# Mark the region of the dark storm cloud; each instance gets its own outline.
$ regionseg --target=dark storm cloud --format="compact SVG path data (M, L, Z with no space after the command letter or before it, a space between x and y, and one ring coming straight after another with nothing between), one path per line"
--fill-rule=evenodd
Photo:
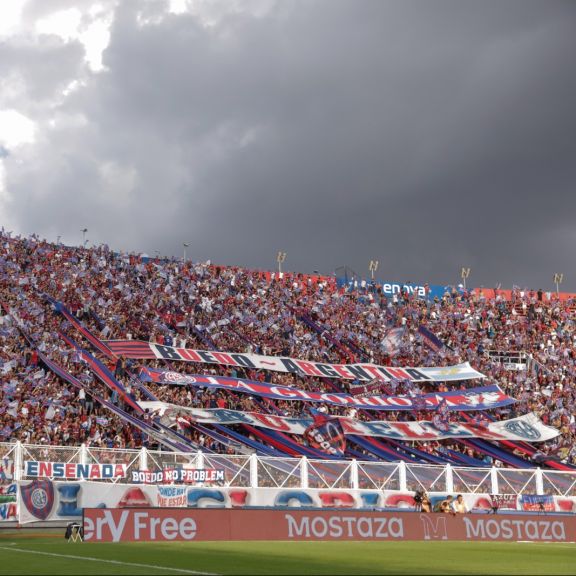
M263 16L233 13L207 28L192 14L162 14L163 2L146 3L148 25L137 15L142 3L122 2L116 11L110 44L103 57L107 72L89 76L85 87L71 95L61 107L59 120L36 146L34 161L25 167L8 166L12 213L22 230L79 241L81 227L88 226L90 239L121 249L180 254L183 240L191 243L188 255L221 263L271 268L278 248L288 251L287 269L329 273L345 263L365 275L369 258L380 259L380 276L388 279L454 283L461 265L472 266L472 285L515 284L550 287L553 272L565 271L566 288L576 290L573 253L576 168L576 76L573 72L576 49L576 5L570 2L403 2L325 0L312 2L278 2Z

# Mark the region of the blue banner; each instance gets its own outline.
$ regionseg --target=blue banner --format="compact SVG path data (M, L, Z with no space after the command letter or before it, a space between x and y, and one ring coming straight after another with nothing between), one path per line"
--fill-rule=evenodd
M446 392L432 393L415 396L386 396L382 395L366 396L356 396L344 393L313 392L293 387L237 378L194 374L181 374L173 371L142 367L139 376L140 380L162 384L225 389L245 394L282 400L326 403L336 405L374 410L404 411L419 410L435 410L444 398L448 409L454 411L469 411L488 410L513 404L515 400L507 395L496 385Z
M433 299L436 297L441 299L446 292L450 293L454 290L462 294L463 290L459 285L442 285L409 283L405 283L377 280L373 281L359 280L353 278L339 277L336 280L338 287L347 287L352 290L371 291L380 288L383 295L389 298L395 295L401 296L402 292L406 292L411 297L415 296L421 298Z

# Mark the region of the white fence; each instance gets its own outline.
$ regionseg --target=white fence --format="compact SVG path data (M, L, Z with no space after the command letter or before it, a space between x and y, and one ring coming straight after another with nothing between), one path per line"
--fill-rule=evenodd
M316 460L305 458L280 458L251 455L226 455L198 452L193 454L155 451L94 448L82 445L78 447L27 445L17 443L0 443L0 460L3 464L5 481L9 462L13 480L26 480L24 462L30 461L61 462L83 464L126 464L128 481L133 471L147 470L152 472L181 467L201 469L208 468L224 469L226 479L219 486L250 488L293 488L387 490L410 492L421 489L431 492L486 494L521 494L564 496L576 496L576 472L564 472L539 469L476 468L414 464L402 462L392 463L387 462ZM100 480L104 482L127 482L119 478L114 480Z
M530 370L532 360L532 356L522 351L507 351L489 350L485 352L490 358L492 360L501 364L508 370L514 370L518 371L523 370Z

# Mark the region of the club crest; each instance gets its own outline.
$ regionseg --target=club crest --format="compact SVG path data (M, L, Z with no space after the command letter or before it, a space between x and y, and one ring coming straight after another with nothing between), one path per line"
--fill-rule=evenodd
M55 498L53 483L47 480L34 480L29 485L20 487L22 501L29 513L40 520L46 520L49 516L54 506Z
M513 420L506 423L504 427L507 431L524 438L530 441L534 441L540 439L541 433L534 427L528 423L523 421L515 421Z

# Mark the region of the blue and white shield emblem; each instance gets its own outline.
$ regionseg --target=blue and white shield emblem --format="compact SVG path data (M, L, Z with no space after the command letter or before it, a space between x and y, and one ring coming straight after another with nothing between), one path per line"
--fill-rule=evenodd
M511 420L504 425L504 428L509 432L525 439L528 441L535 441L541 438L541 434L535 427L531 425L527 422L515 420Z

